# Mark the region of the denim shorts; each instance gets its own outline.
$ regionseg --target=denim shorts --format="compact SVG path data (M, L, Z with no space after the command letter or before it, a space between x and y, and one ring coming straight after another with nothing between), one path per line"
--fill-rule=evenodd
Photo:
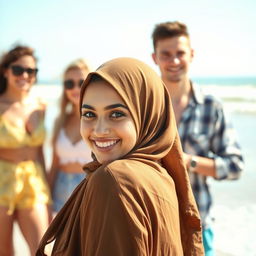
M86 177L85 173L67 173L60 170L61 171L58 171L53 191L53 210L54 212L58 212L63 206L70 196L79 183Z

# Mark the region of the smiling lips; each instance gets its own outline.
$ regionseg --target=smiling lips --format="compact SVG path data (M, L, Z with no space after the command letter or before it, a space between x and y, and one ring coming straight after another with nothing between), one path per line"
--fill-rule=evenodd
M171 67L167 68L168 71L173 72L177 72L181 70L181 68L179 67Z
M23 79L22 80L18 80L16 84L17 84L18 87L24 90L28 90L31 86L30 82L26 81L28 80Z
M97 148L101 150L106 151L111 149L121 140L114 140L104 141L100 141L94 140L94 142Z
M73 93L72 96L74 98L80 98L80 93Z

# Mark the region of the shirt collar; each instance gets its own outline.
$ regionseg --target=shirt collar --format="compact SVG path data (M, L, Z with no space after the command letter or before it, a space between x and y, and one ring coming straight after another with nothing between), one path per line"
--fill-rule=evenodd
M192 98L195 103L199 104L203 104L204 100L203 92L202 91L200 87L196 84L191 81L190 84L191 82L192 94Z

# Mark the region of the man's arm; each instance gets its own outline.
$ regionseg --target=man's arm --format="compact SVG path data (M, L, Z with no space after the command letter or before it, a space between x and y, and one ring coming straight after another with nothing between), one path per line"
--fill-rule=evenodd
M211 176L218 180L227 179L238 179L240 176L240 174L244 167L243 159L240 147L237 141L236 134L234 129L231 124L227 120L223 110L220 106L216 111L216 116L214 133L211 140L211 144L210 148L209 157L194 156L184 153L184 157L188 170L207 176ZM196 161L196 165L195 168L191 168L191 161L192 159Z

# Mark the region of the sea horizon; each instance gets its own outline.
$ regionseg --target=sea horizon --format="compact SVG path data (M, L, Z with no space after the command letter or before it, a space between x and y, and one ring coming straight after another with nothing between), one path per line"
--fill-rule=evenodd
M245 75L231 76L215 76L209 75L211 76L193 76L192 75L191 80L201 85L227 85L232 86L247 85L256 86L256 76ZM37 84L40 85L61 85L62 81L62 79L49 79L43 78L38 80Z
M256 76L202 76L200 77L193 77L192 81L200 86L201 89L207 94L213 95L221 100L225 106L225 109L229 112L241 112L256 115ZM61 91L61 86L62 82L60 79L50 80L39 80L37 85L33 87L33 91L42 98L49 102L55 101L60 97ZM51 94L49 94L49 88L51 85Z

